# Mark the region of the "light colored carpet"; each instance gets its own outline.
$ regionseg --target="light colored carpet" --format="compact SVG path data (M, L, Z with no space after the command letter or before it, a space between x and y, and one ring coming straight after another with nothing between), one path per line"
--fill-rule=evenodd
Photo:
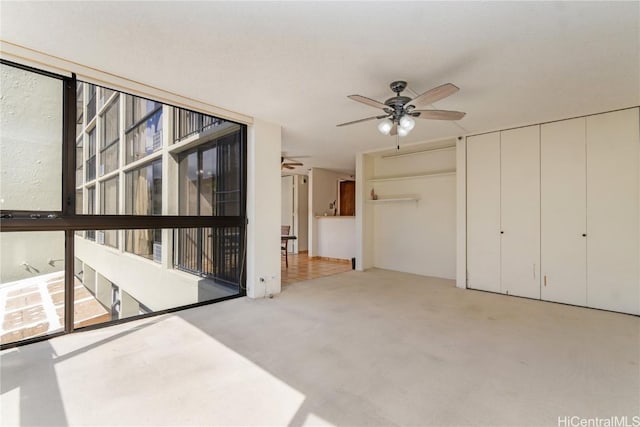
M640 416L640 318L626 315L458 289L449 281L375 269L366 273L350 272L291 285L273 299L255 300L244 298L95 331L79 333L1 353L1 424L48 425L315 425L558 425L558 417Z

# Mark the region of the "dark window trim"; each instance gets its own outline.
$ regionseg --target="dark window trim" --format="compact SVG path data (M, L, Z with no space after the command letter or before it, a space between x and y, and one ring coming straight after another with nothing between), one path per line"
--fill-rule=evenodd
M168 216L157 215L151 216L117 215L85 215L76 213L76 170L77 80L74 72L70 77L53 73L5 60L0 58L0 64L10 66L63 81L62 109L63 113L62 134L62 163L61 210L49 211L0 210L0 232L41 231L65 231L65 322L64 331L57 332L0 345L0 350L38 342L77 331L91 330L145 318L179 311L184 309L203 306L226 300L246 296L246 246L247 224L246 212L247 194L247 125L226 119L222 120L239 125L241 130L241 188L244 196L240 201L240 216L222 217L207 216L203 217ZM241 266L241 274L238 293L229 296L121 319L90 326L74 328L74 301L75 259L74 244L76 236L75 232L84 230L197 228L198 227L239 227L242 237L240 242ZM128 132L150 117L165 105L199 114L208 114L160 102L160 106L148 114L126 132ZM158 102L147 98L117 90L119 93ZM95 86L97 95L97 84L89 83Z

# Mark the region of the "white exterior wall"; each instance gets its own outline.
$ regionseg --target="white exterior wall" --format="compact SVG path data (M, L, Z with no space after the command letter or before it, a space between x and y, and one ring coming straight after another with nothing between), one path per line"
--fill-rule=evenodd
M76 255L100 275L152 310L156 311L226 296L230 293L222 287L214 286L200 277L177 270L165 268L160 264L129 253L124 253L119 251L76 236L75 241ZM111 289L102 289L98 280L98 293L103 294L109 302ZM85 279L92 273L85 268Z
M60 169L62 154L62 86L61 81L11 67L2 65L0 71L0 157L2 164L0 171L0 210L61 210L61 173ZM64 232L0 233L0 284L64 270Z

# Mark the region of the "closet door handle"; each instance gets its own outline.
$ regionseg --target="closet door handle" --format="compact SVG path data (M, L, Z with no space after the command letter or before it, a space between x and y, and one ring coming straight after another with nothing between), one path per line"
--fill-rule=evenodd
M534 262L533 267L533 278L535 281L536 275L536 265Z

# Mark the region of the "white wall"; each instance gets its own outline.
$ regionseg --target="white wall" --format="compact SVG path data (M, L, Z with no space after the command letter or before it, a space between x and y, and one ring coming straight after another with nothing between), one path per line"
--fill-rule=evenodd
M316 216L321 216L325 213L332 216L334 211L329 208L329 204L335 201L337 202L338 196L338 180L350 178L350 175L319 168L312 168L309 174L309 230L309 256L318 256L317 223Z
M409 193L414 194L421 200L414 202L381 203L375 205L374 230L374 258L376 267L430 276L454 279L456 272L456 183L454 174L427 178L379 183L376 190L379 194L390 194Z
M358 227L362 240L358 253L364 259L356 262L358 269L365 269L371 266L423 275L456 279L456 244L457 234L456 189L457 183L455 173L429 176L416 176L430 173L456 171L456 148L388 157L378 154L363 155L359 167L358 180L365 183L363 191L359 191L358 216L362 216ZM418 201L403 201L383 203L369 203L371 188L381 199L405 196L416 197ZM439 141L438 147L455 145L455 140ZM412 150L434 148L436 144L429 144L422 147L413 146ZM403 179L371 182L371 178L397 178ZM373 253L368 252L370 246Z
M324 217L317 218L318 242L318 249L317 256L323 257L349 260L356 256L355 239L355 218L348 216L342 217L338 216Z
M296 246L297 251L308 251L308 238L309 220L308 216L309 208L309 180L307 176L301 175L296 175L294 189L296 233L297 238L295 248Z
M356 268L359 272L374 267L374 249L373 244L374 230L373 226L374 222L375 214L374 206L366 201L369 199L369 186L364 184L373 177L374 169L374 163L372 157L361 153L356 156L356 236Z
M466 244L467 240L466 221L466 140L463 138L459 138L456 144L456 185L457 201L456 205L457 217L456 224L457 222L456 249L457 253L456 258L456 287L461 288L466 288L466 253L467 249Z
M280 166L281 144L281 126L259 120L254 120L253 125L248 127L247 194L248 234L247 239L247 296L254 298L280 292L281 287L280 278L280 240L281 198L280 189L281 181ZM260 278L266 280L261 283Z
M295 218L295 205L296 205L294 193L294 176L281 176L281 226L290 225L289 235L297 235L297 226ZM297 248L295 246L295 241L293 241L288 244L289 253L293 253L297 252Z

